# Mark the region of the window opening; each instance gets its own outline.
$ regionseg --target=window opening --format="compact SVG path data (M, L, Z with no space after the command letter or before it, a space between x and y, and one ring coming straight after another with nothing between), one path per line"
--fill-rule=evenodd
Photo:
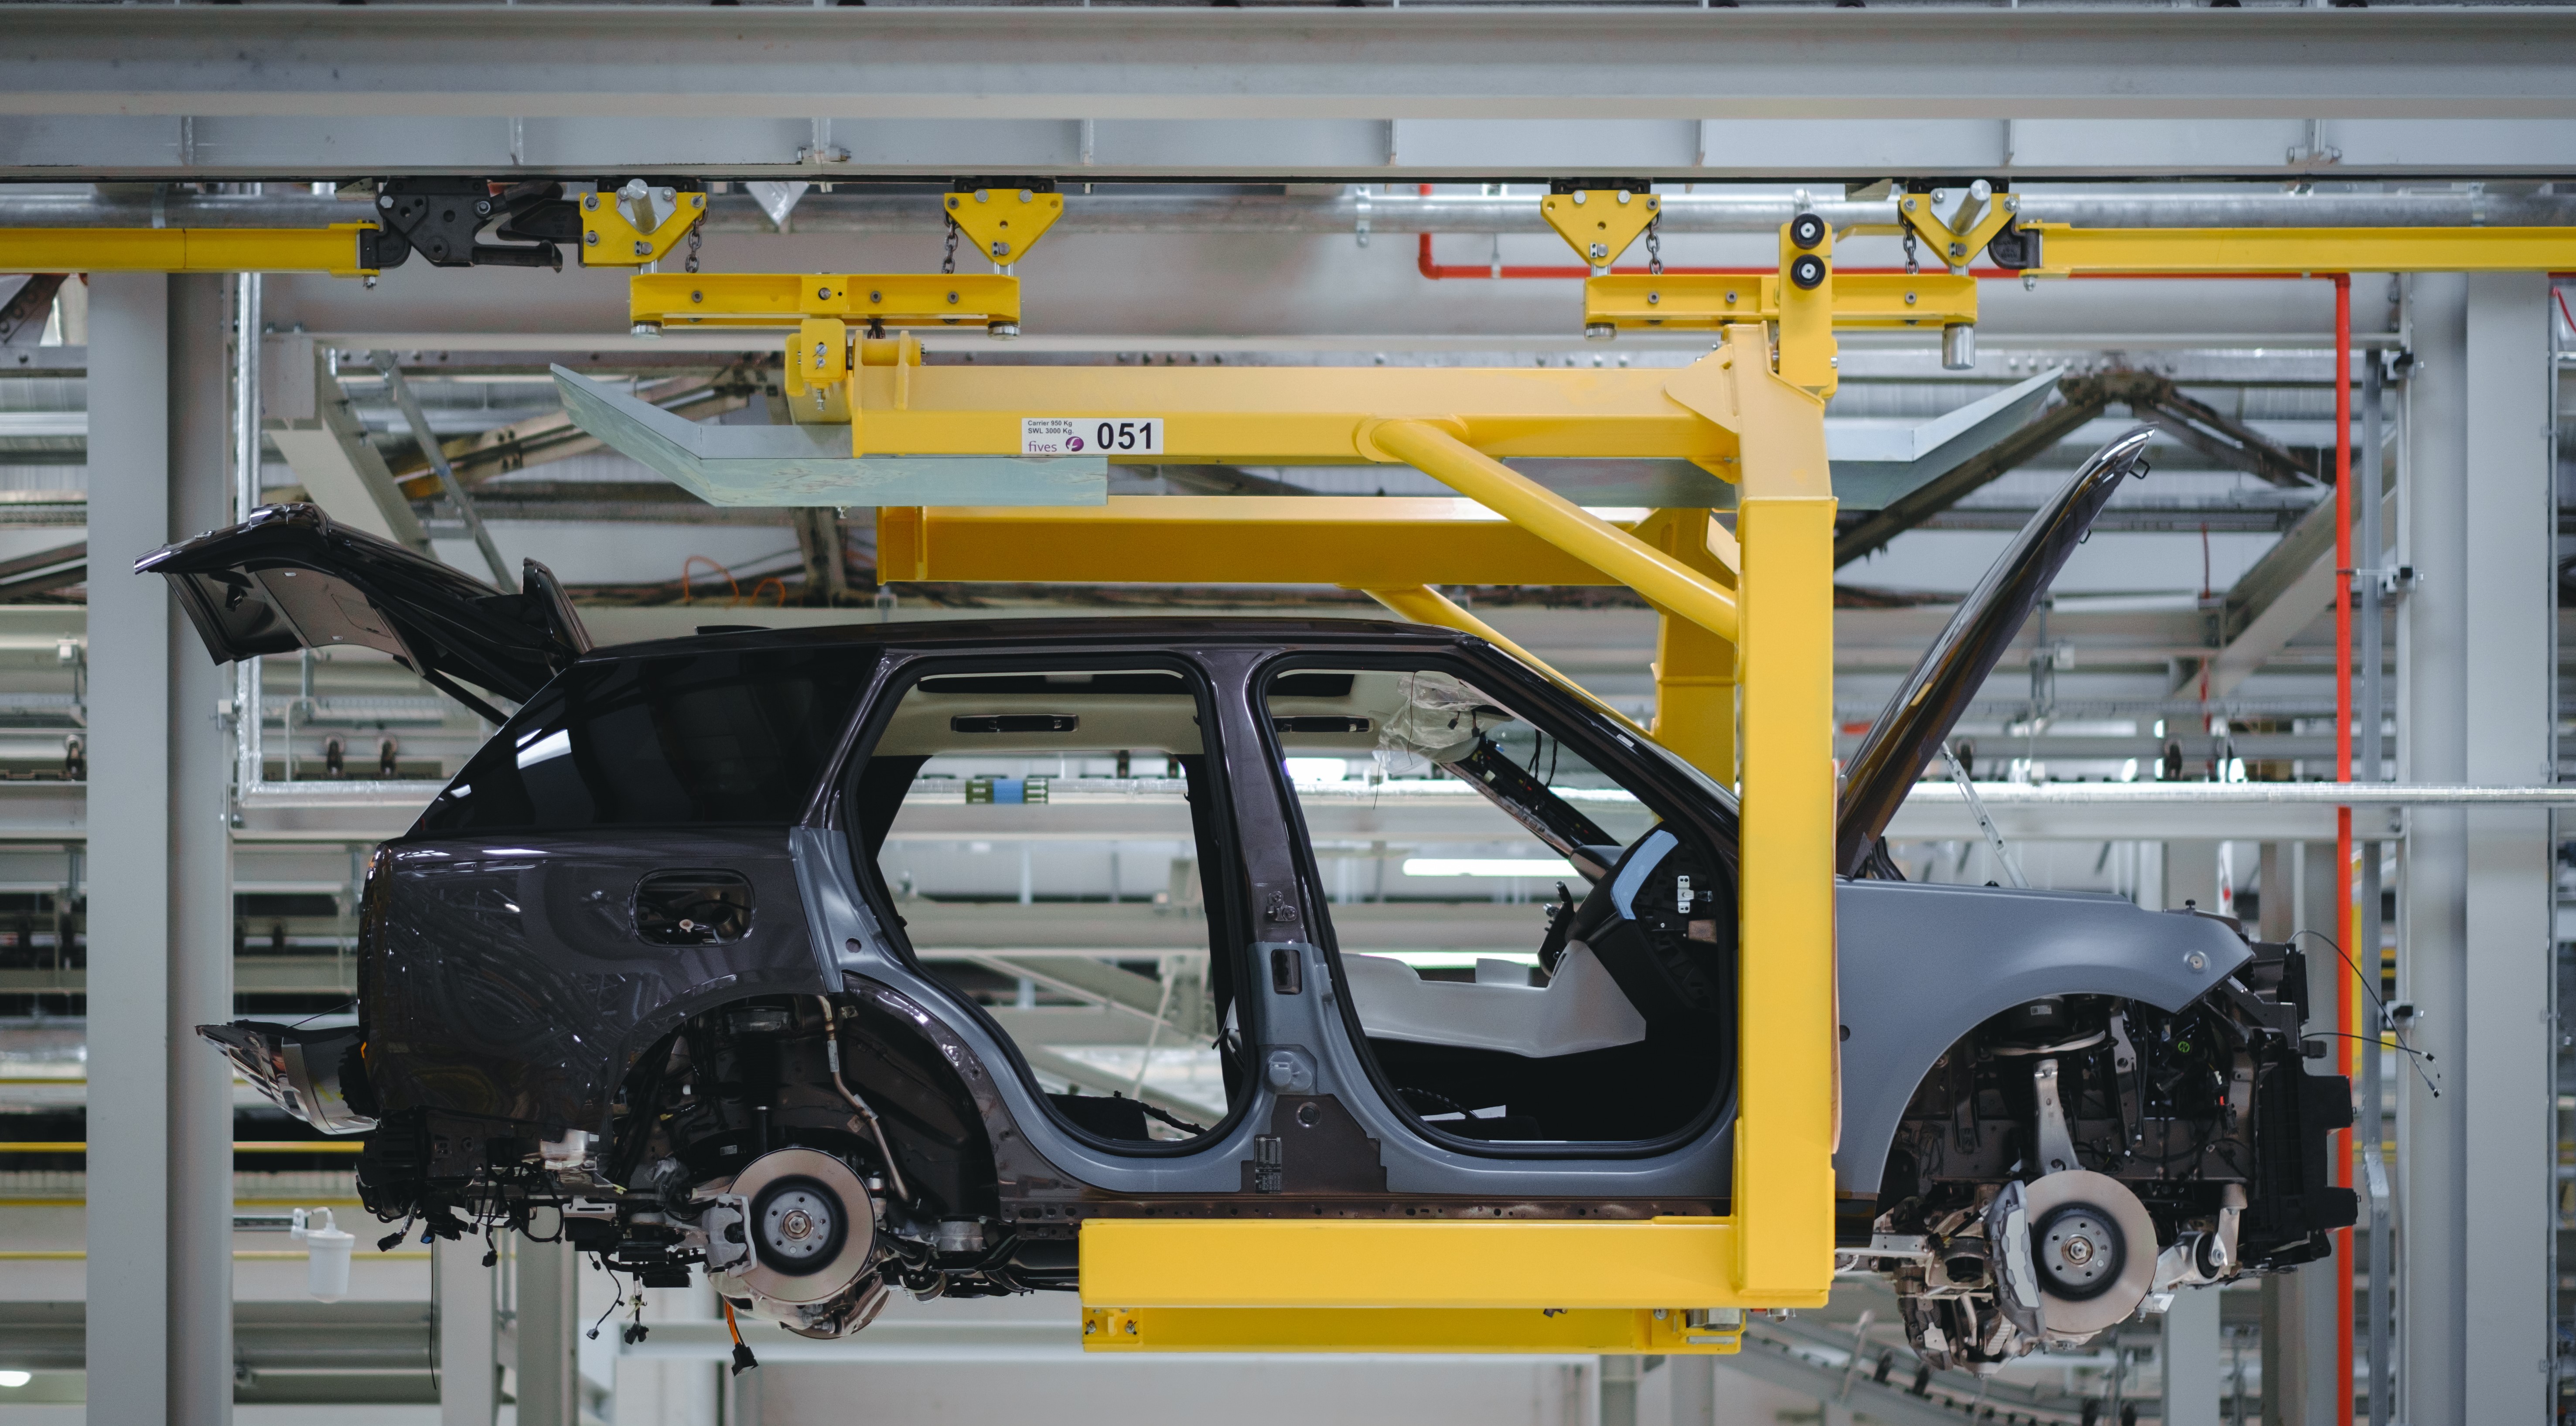
M1203 730L1207 711L1195 680L1160 668L1035 671L931 673L907 689L848 785L848 820L859 865L873 868L918 965L984 1014L1018 1052L1056 1112L1078 1130L1135 1148L1190 1141L1224 1120L1249 1089L1238 1065L1241 1039L1232 1004L1236 869Z
M1456 671L1423 667L1292 671L1265 688L1266 712L1301 813L1352 1015L1381 1082L1430 1130L1498 1146L1647 1141L1686 1130L1711 1108L1731 1063L1735 905L1734 873L1685 822L1675 821L1551 728Z

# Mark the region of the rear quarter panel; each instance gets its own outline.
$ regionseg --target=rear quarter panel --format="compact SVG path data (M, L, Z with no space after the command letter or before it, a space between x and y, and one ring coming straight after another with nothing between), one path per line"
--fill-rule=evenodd
M388 845L367 916L360 983L370 1019L371 1067L389 1113L417 1107L537 1124L552 1138L571 1126L601 1130L620 1079L633 1059L692 1013L752 994L824 990L784 829L701 829L620 829L612 834L507 833L407 840ZM646 943L634 931L633 900L638 880L656 870L730 868L753 883L754 913L749 932L732 943L677 947Z

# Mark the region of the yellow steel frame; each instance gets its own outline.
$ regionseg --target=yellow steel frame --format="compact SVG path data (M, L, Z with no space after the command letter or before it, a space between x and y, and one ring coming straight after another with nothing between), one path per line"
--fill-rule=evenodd
M1765 954L1746 958L1737 1122L1754 1150L1738 1155L1730 1218L1629 1223L1101 1219L1082 1228L1084 1297L1117 1349L1271 1343L1322 1350L1409 1341L1433 1351L1489 1326L1498 1349L1538 1350L1514 1323L1553 1309L1611 1314L1547 1330L1596 1350L1646 1350L1637 1311L1817 1305L1830 1285L1834 1058L1831 848L1831 496L1819 394L1776 373L1765 326L1730 325L1716 353L1680 371L1146 369L920 366L899 344L866 342L855 365L800 359L809 389L839 381L857 454L1017 454L1025 418L1161 419L1164 460L1408 462L1476 501L1121 499L1093 510L886 510L879 519L882 578L1325 580L1364 589L1412 616L1466 628L1473 618L1422 586L1495 574L1632 585L1668 616L1659 666L1669 696L1658 728L1725 776L1734 761L1734 650L1764 677L1743 683L1743 825L1749 857L1742 933ZM1751 536L1728 562L1706 511L1660 512L1625 527L1577 507L1504 466L1497 457L1578 454L1690 458L1740 484L1739 529ZM1829 292L1805 314L1830 336Z

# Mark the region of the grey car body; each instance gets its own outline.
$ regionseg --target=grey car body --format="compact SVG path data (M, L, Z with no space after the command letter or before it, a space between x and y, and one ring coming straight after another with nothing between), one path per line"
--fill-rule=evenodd
M351 640L385 650L446 688L470 682L521 706L409 833L377 849L363 897L360 1027L317 1034L250 1022L206 1030L258 1084L321 1129L367 1134L359 1178L370 1208L444 1234L551 1220L575 1243L658 1284L721 1271L727 1293L818 1336L863 1326L889 1289L958 1295L1071 1286L1078 1224L1099 1215L1629 1217L1726 1212L1731 1172L1735 956L1731 910L1689 955L1723 1002L1702 1019L1705 1098L1661 1133L1607 1140L1462 1138L1410 1106L1363 1035L1301 815L1262 698L1279 670L1329 664L1446 669L1542 714L1552 732L1662 811L1663 848L1567 848L1650 881L1734 885L1733 796L1503 651L1451 630L1335 620L1083 619L737 632L598 650L541 566L518 593L496 592L302 507L271 507L247 524L154 552L137 568L165 575L218 660ZM1940 1351L1950 1314L2012 1299L1994 1269L1972 1282L1934 1263L1968 1261L2000 1190L2037 1175L2030 1146L2063 1119L2122 1184L2120 1212L2154 1210L2157 1243L2128 1245L2131 1275L2206 1236L2204 1277L2305 1260L2347 1204L2322 1185L2327 1092L2299 1083L2304 965L2213 916L2146 911L2112 896L1904 883L1879 840L1897 801L2145 443L2138 434L2098 455L2020 537L1897 695L1852 763L1838 897L1843 1046L1837 1230L1853 1265L1896 1273ZM1215 747L1189 768L1189 795L1210 882L1231 1102L1223 1120L1177 1143L1115 1136L1077 1122L986 1012L914 956L867 854L885 815L868 754L897 697L931 672L1152 665L1194 691ZM669 812L560 823L501 803L539 740L656 698L796 698L790 771ZM854 1268L829 1300L798 1300L787 1243L735 1246L788 1162L824 1166L792 1178ZM1599 936L1651 936L1650 913L1609 904L1606 878L1580 913ZM2025 1055L2068 1064L2069 1100L2030 1107ZM2019 1338L1977 1350L2030 1350L2049 1331L2033 1305Z

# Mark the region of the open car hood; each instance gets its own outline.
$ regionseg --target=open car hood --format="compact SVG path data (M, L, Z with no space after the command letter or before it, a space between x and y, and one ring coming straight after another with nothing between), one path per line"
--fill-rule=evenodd
M1837 869L1844 875L1860 875L1880 849L1883 831L1970 700L1974 697L2123 477L2147 472L2143 456L2153 428L2141 426L2128 431L2092 455L2025 526L1960 607L1924 656L1898 687L1847 765L1837 831Z
M425 679L498 722L506 718L457 683L471 683L513 702L521 702L591 647L589 636L555 576L535 560L525 562L522 592L503 593L413 550L334 521L313 504L262 506L243 524L170 545L139 558L135 572L163 574L217 663L311 648L362 646L388 653Z

